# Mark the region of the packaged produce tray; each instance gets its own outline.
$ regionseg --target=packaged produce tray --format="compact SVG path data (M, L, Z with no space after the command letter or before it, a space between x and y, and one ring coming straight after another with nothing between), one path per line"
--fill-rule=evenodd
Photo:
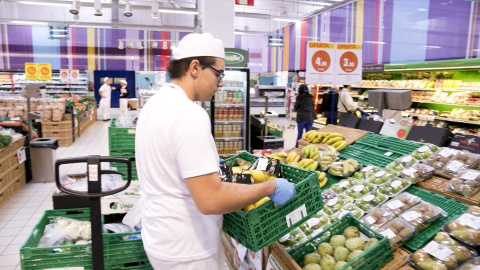
M355 145L348 145L344 150L340 151L341 158L346 159L350 158L356 160L360 163L365 166L372 165L382 168L386 166L391 162L395 160L395 157L390 156L369 150L362 146L359 147Z
M447 188L448 183L450 180L444 178L438 177L433 177L430 179L425 181L418 184L418 188L419 187L423 189L451 198L469 205L480 205L480 192L478 192L471 197L466 197L462 195L455 192L448 191Z
M421 231L411 240L406 243L405 247L411 251L417 250L423 246L433 238L437 232L441 229L442 225L456 218L468 210L468 206L461 202L446 197L435 193L433 193L413 186L406 190L409 193L419 197L424 201L428 202L441 208L448 214L446 217L442 217L437 220L427 228Z
M371 270L380 269L394 258L392 249L388 239L363 223L350 214L347 214L326 228L323 232L312 238L298 247L289 251L289 253L295 261L300 262L306 254L314 252L317 246L325 242L329 243L332 236L335 235L341 235L346 228L350 226L354 226L358 228L360 232L369 238L374 238L378 239L378 243L364 252L346 265L345 266L361 261L354 269L367 269Z
M382 135L376 134L371 132L367 134L367 135L355 142L355 145L360 144L358 145L370 146L375 148L379 150L384 150L385 152L389 151L401 155L409 155L418 148L424 145L423 144L415 142L405 140L393 137L389 137Z
M353 144L356 141L368 134L368 131L359 130L357 129L339 126L329 124L325 127L318 130L318 132L327 132L338 133L342 134L345 139L345 142L349 145ZM302 139L300 140L299 141L299 148L301 149L305 146L312 143L310 143ZM320 150L324 150L329 146L325 143L316 143L318 144L314 144L319 147Z
M293 229L312 217L323 208L323 203L318 179L318 175L314 172L303 169L282 163L281 166L283 177L295 183L296 194L294 199L282 206L275 207L273 202L269 201L261 206L246 213L240 210L224 215L223 228L224 231L250 250L256 252L262 248L268 246L276 241ZM252 163L259 158L249 153L243 152L224 161L227 165L231 164L235 158L241 158ZM293 213L297 213L298 218L290 219Z
M44 233L45 226L51 223L49 218L56 216L71 218L82 221L86 221L90 220L90 210L87 208L79 208L75 209L55 210L47 210L35 227L25 242L20 249L21 266L22 270L33 269L42 269L76 267L84 267L84 269L92 269L91 244L67 245L51 247L38 247L39 242ZM55 252L54 249L61 249Z

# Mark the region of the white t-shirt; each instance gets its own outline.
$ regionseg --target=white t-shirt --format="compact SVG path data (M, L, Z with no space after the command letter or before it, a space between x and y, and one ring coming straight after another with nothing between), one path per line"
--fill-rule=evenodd
M103 84L100 88L99 91L101 94L105 96L105 98L109 99L111 96L111 86L107 84Z
M162 260L177 261L188 261L206 258L216 253L219 247L222 222L222 215L203 215L197 208L186 185L185 179L219 171L219 159L214 140L211 133L211 125L208 115L204 109L188 99L187 95L179 86L172 84L166 84L144 105L138 120L135 145L137 170L141 188L145 196L145 207L142 220L142 237L145 249L148 254Z

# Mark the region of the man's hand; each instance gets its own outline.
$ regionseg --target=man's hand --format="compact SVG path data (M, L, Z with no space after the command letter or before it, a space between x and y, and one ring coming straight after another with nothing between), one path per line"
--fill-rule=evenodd
M292 183L285 179L281 178L277 178L273 180L276 184L276 188L273 194L269 196L272 201L277 205L282 205L286 203L292 198L295 196L296 191L293 183Z

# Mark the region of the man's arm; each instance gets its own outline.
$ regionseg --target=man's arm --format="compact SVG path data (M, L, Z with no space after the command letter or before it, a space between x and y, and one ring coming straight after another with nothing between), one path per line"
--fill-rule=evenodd
M222 182L219 177L217 172L213 173L186 179L187 186L194 200L196 205L200 212L206 215L221 214L229 213L246 207L247 206L256 202L262 198L273 194L276 188L276 182L272 180L257 184L251 185Z

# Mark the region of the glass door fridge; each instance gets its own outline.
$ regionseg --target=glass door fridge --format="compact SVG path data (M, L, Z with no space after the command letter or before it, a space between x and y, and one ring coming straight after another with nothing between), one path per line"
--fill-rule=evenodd
M239 151L243 150L250 151L250 130L249 117L250 99L248 86L249 78L249 68L226 68L223 80L223 87L220 87L213 98L207 111L209 110L214 138L218 152L220 157L225 158L231 157Z

